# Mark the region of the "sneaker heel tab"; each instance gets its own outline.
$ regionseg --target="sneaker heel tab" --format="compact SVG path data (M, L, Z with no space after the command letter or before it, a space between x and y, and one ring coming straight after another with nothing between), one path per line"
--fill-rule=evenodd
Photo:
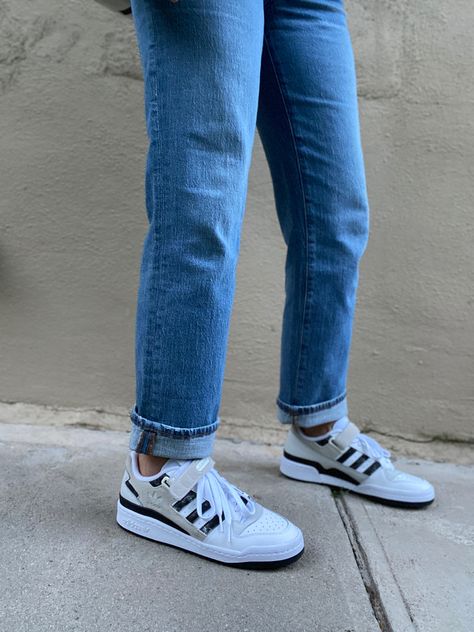
M297 424L293 422L290 427L290 433L291 433L297 436L301 434L300 430Z
M295 430L294 424L292 423L289 428L285 439L284 446L285 450L291 442L297 435L296 431Z
M296 424L292 424L291 429L291 433L293 437L298 439L300 441L309 440L309 439L305 433L303 432L301 427Z
M131 477L134 477L138 467L136 454L131 451L129 451L126 458L126 466L125 464L126 469Z
M288 452L293 453L304 443L304 435L295 424L292 424L287 434L283 449Z

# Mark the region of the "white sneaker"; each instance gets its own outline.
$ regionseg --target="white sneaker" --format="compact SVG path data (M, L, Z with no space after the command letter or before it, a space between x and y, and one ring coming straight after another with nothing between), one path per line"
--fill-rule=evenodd
M157 475L145 478L139 472L136 452L130 452L128 456L117 505L117 521L120 526L137 535L159 542L177 547L209 559L233 566L249 568L263 568L284 566L295 561L302 555L304 548L303 535L299 528L281 516L261 506L248 495L230 483L214 469L214 461L210 458L183 461L169 460Z
M280 470L285 476L302 481L320 483L347 489L362 495L371 497L388 504L405 507L416 508L430 504L435 498L434 488L427 480L397 470L390 460L391 453L385 449L374 439L360 432L357 426L345 416L334 424L330 433L317 437L309 437L302 432L300 428L293 424L288 434L280 464Z

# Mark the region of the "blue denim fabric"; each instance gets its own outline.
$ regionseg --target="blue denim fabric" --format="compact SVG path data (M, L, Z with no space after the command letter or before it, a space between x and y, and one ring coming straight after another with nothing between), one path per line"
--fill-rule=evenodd
M146 206L149 224L143 247L136 317L136 402L130 413L132 422L131 449L174 458L200 458L210 454L220 418L219 413L229 328L254 135L257 128L271 170L277 215L287 247L284 314L281 342L280 389L275 402L278 420L308 426L336 419L347 414L346 380L360 259L366 247L369 227L369 212L359 125L354 59L343 0L131 0L144 77L145 117L149 141L145 180Z

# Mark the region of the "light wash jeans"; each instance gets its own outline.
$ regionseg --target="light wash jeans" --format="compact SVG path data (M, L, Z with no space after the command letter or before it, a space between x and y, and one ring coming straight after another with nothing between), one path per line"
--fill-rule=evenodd
M271 171L276 210L287 249L279 392L275 402L278 421L305 427L334 420L348 413L346 383L359 265L368 240L369 211L360 135L354 59L343 0L132 0L132 9L144 75L145 116L149 142L145 180L146 204L149 227L143 246L136 321L136 400L130 413L132 424L130 448L145 453L177 458L199 458L210 455L218 423L229 328L254 135L257 128Z

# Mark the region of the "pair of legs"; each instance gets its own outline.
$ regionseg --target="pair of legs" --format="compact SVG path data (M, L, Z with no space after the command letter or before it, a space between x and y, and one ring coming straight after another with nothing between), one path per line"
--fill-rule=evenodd
M145 78L145 114L149 143L145 184L149 229L144 242L139 285L136 328L136 402L131 411L132 429L129 448L142 454L175 459L198 459L210 455L217 430L229 328L252 148L256 129L260 135L271 172L277 213L287 249L279 392L275 402L278 420L305 428L334 421L347 414L346 380L358 275L358 265L367 243L369 213L359 126L354 60L343 0L132 0L132 9Z
M254 135L257 127L271 170L277 213L287 247L284 314L281 342L280 388L276 401L278 420L291 425L280 462L280 471L289 478L339 487L385 501L411 507L427 506L435 497L430 483L395 470L388 453L373 439L363 435L347 416L346 379L359 264L368 236L368 204L360 139L354 61L342 0L131 0L145 76L145 114L150 143L146 171L146 206L150 224L143 248L136 326L136 402L131 412L132 434L117 506L117 523L132 533L227 564L254 568L279 566L295 562L304 552L304 537L299 527L263 506L219 474L210 455L216 433L240 239Z

